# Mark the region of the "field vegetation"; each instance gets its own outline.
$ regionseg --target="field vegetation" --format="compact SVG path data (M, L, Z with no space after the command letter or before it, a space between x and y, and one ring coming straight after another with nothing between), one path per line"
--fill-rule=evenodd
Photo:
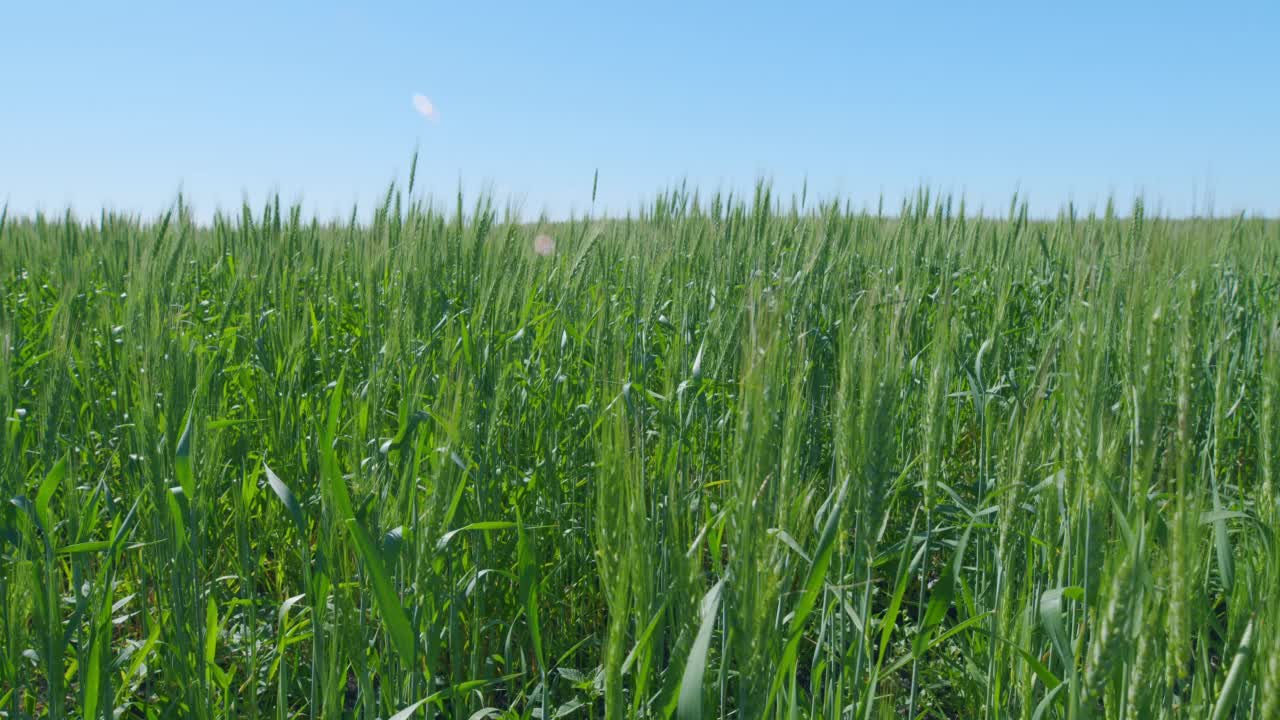
M485 199L431 206L409 186L391 189L369 222L319 223L276 201L197 225L181 202L161 218L10 216L0 222L0 711L2 718L856 718L1280 718L1280 223L1245 217L1166 220L1137 206L1033 220L1016 200L996 219L924 192L884 211L775 195L763 184L748 198L667 191L632 218L523 223ZM554 239L554 252L534 252L538 234Z

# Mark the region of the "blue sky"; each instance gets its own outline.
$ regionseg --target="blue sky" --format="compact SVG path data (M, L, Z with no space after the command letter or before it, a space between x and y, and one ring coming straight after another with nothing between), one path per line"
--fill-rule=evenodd
M1017 189L1038 214L1051 214L1069 199L1088 209L1112 195L1126 205L1137 191L1164 213L1251 211L1280 216L1280 2L874 3L649 2L645 3L331 2L45 2L7 3L0 11L0 196L15 211L113 208L150 214L171 203L181 186L202 215L276 192L327 218L373 204L392 179L405 177L412 150L420 147L419 186L439 198L485 190L517 201L528 215L588 210L594 170L601 172L598 210L623 211L682 179L705 190L745 188L764 176L785 194L808 182L810 195L846 197L873 208L882 192L890 208L919 184L965 196L969 204L1001 212ZM433 123L414 113L410 97L419 91L433 99L441 118Z

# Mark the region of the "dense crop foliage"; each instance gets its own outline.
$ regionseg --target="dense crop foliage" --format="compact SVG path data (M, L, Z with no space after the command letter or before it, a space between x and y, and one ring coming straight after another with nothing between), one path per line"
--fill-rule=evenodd
M0 717L299 717L1280 718L1280 552L1275 543L1280 456L1280 224L1242 218L1169 221L1132 211L1034 222L1015 204L1005 220L982 219L921 195L890 217L774 200L764 187L745 201L667 193L636 218L533 226L509 221L485 204L446 212L402 203L394 190L370 224L318 225L276 204L196 227L181 207L159 220L7 218L0 237ZM533 253L537 233L555 238L554 255Z

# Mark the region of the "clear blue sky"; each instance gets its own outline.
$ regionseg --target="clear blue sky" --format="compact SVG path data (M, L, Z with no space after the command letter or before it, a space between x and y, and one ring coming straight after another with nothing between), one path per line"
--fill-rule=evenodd
M485 189L520 201L527 214L588 209L593 171L600 169L600 209L624 210L683 178L705 190L749 187L758 176L789 193L807 178L811 195L839 195L873 207L882 191L891 207L920 183L966 196L971 205L998 211L1019 188L1037 213L1051 213L1070 198L1087 209L1112 194L1124 204L1141 191L1150 205L1175 215L1206 207L1280 215L1280 2L873 2L770 3L714 2L375 2L64 2L7 2L0 10L0 197L14 211L112 208L151 213L171 203L181 185L202 215L277 191L322 216L345 215L357 199L366 209L394 178L404 179L414 146L421 147L420 186L439 197ZM435 124L414 113L411 96L429 95L441 114Z

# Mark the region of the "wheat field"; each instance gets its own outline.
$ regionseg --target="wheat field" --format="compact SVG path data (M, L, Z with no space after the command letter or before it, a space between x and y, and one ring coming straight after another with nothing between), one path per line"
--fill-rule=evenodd
M0 226L0 714L6 718L959 718L1280 718L1280 407L1280 223L1247 217L1166 219L1135 205L1033 220L1017 199L996 219L925 191L880 211L775 194L764 184L746 198L669 190L632 217L529 224L485 198L433 206L410 183L391 188L370 222L319 223L276 201L197 224L181 201L162 217L5 216Z

